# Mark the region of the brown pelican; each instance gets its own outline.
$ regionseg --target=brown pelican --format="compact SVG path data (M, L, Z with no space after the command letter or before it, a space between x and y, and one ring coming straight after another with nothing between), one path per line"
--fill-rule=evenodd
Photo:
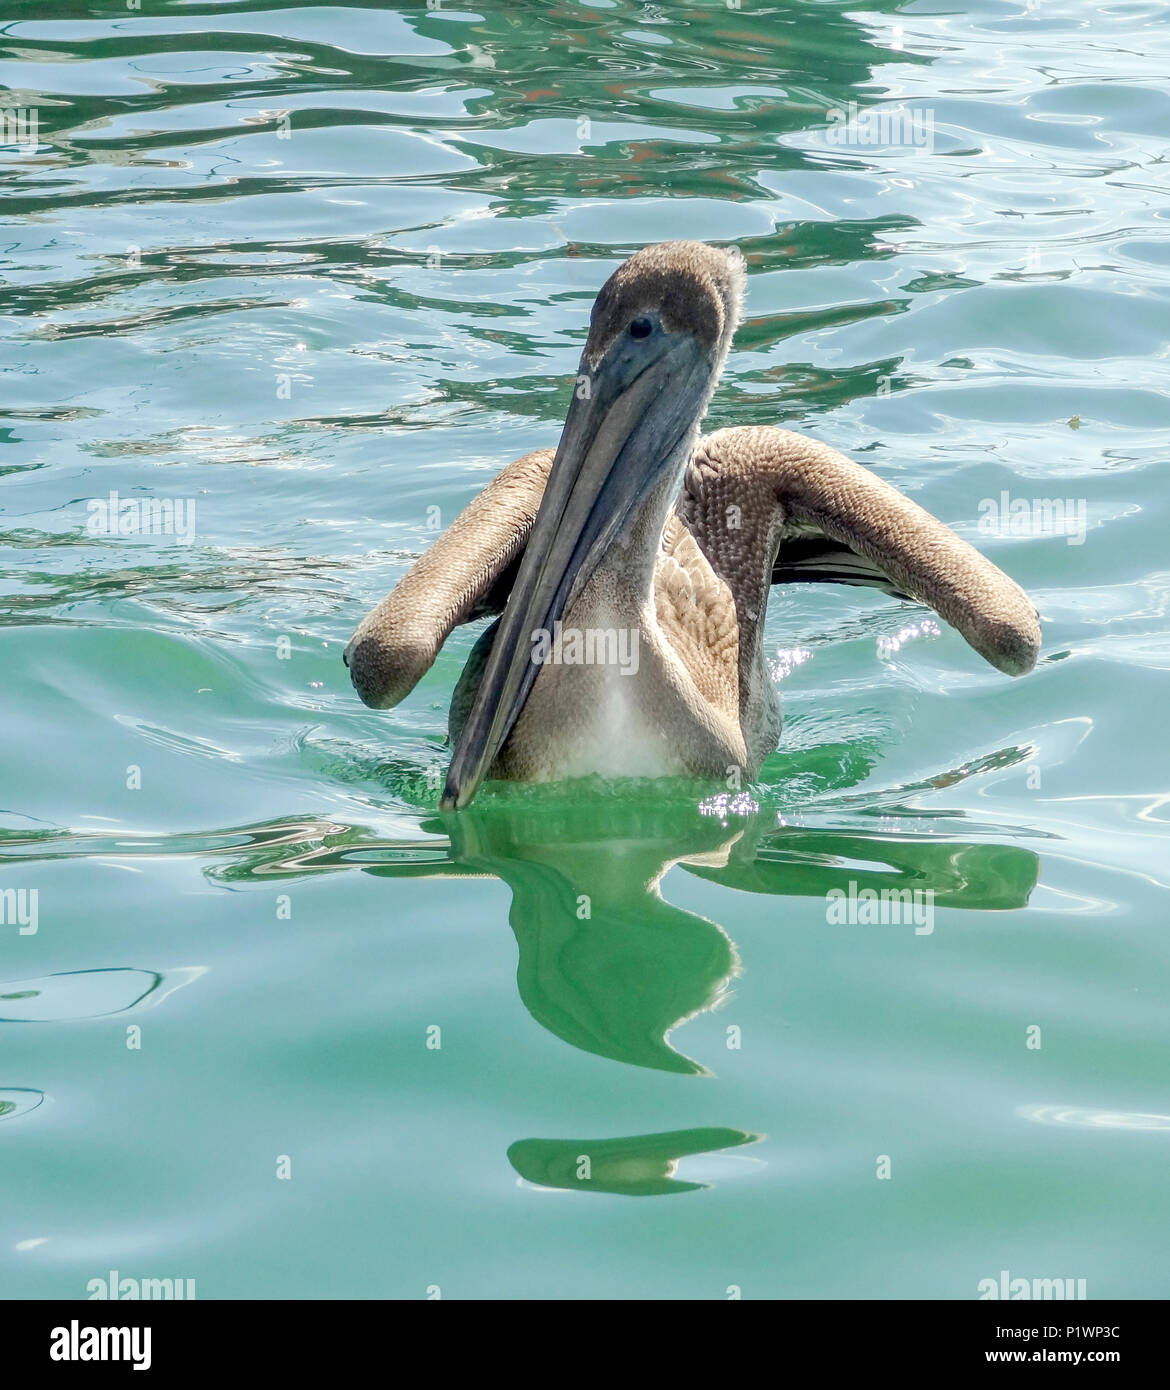
M496 612L503 615L475 646L453 695L449 723L454 752L442 801L445 810L465 807L485 777L544 782L585 775L739 777L750 781L778 742L781 715L762 647L767 601L773 583L817 580L869 585L928 604L996 668L1016 676L1032 669L1041 642L1037 614L1024 592L998 568L935 518L862 466L806 436L771 427L731 428L700 437L699 429L739 321L746 270L741 253L691 241L646 247L619 267L597 296L574 395L557 449L533 452L503 468L360 625L344 652L355 688L369 706L386 709L400 701L427 671L453 627Z

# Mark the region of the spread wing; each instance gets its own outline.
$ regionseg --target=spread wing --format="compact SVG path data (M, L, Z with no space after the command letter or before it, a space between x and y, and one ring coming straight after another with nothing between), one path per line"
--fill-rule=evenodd
M387 709L402 700L431 666L448 635L458 625L502 611L536 515L555 453L547 449L533 452L507 465L419 558L395 588L361 623L345 649L344 658L356 690L367 705Z
M870 471L808 436L769 427L745 427L719 431L701 438L685 476L675 511L735 600L740 662L749 660L763 623L771 584L797 582L830 582L867 585L929 605L995 667L1015 676L1032 670L1041 643L1035 606L1013 580L936 518ZM464 510L357 629L344 654L355 688L367 704L382 709L398 703L428 670L450 632L460 624L503 611L545 487L555 451L533 451L508 465Z
M807 436L766 426L721 430L701 439L685 476L677 510L718 575L729 585L736 600L742 661L763 623L769 589L772 583L822 581L872 585L930 606L991 664L1010 675L1022 675L1034 667L1041 641L1037 612L1025 592L999 568L940 521L869 470Z

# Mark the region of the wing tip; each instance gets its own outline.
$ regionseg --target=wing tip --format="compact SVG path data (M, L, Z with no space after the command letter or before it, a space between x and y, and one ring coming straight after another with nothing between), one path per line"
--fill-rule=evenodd
M1035 667L1041 650L1042 638L1038 615L1033 611L1027 616L995 623L979 645L980 652L995 667L1009 676L1018 677L1029 674Z
M396 706L412 690L433 662L433 653L400 641L388 643L375 633L365 632L359 627L344 650L342 659L349 672L353 687L366 707L385 710Z

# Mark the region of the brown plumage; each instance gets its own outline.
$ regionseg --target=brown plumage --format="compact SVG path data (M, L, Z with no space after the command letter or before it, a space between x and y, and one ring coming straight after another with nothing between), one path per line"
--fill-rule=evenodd
M419 681L455 625L503 611L502 621L477 643L452 700L450 730L457 747L444 804L466 805L483 775L544 781L588 772L753 777L779 738L780 712L761 646L770 585L811 580L869 584L928 604L996 668L1016 676L1033 668L1041 641L1035 608L1017 585L959 536L875 474L811 438L769 426L726 429L698 438L698 428L738 322L745 270L739 253L683 241L640 251L611 276L594 306L577 392L558 451L536 450L504 468L357 629L345 653L355 687L370 706L393 706ZM637 672L614 671L612 662L565 665L566 633L615 632L636 636ZM553 634L537 667L527 646L537 632Z

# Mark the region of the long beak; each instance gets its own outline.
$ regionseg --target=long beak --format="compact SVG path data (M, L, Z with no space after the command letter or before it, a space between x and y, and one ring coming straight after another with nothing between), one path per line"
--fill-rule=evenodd
M441 809L450 810L465 807L490 769L519 716L540 668L533 648L539 634L549 632L590 577L614 537L624 531L669 469L681 469L680 450L696 427L709 392L714 367L699 342L689 335L662 334L654 343L618 341L593 375L578 378L589 385L573 401L526 550L448 773Z

